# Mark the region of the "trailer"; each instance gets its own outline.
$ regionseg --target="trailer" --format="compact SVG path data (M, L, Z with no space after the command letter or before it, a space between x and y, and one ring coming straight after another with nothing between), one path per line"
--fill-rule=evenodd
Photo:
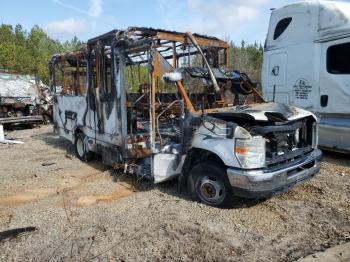
M262 83L264 98L268 101L274 101L303 108L314 112L319 120L319 145L328 149L350 153L350 13L350 3L333 1L302 1L272 11L265 45L262 75Z
M55 129L58 134L74 143L77 157L87 162L96 154L101 155L103 163L158 183L172 179L178 179L180 187L187 190L192 199L214 206L220 207L229 204L233 195L255 198L267 197L287 190L309 179L318 172L321 153L317 146L317 130L316 117L308 111L275 103L266 103L254 84L247 75L228 69L229 47L228 43L217 38L203 35L137 27L131 27L124 30L115 30L89 40L85 48L75 52L54 55L49 63L51 88L54 94L53 103L53 118Z

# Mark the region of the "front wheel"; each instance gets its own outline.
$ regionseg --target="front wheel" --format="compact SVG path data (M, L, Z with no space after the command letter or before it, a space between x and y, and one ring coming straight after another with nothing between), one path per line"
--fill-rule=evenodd
M75 152L77 157L81 160L87 162L93 159L93 153L89 151L86 147L85 141L86 137L83 133L77 133L75 139Z
M231 203L232 199L232 192L230 184L228 180L225 168L215 163L199 163L190 170L187 182L188 191L192 199L197 201L202 202L208 205L216 207L223 207L227 206Z

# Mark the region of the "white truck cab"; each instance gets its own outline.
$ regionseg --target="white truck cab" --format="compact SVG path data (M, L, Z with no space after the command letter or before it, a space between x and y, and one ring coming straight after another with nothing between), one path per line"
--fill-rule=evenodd
M350 152L350 3L331 1L302 1L273 10L271 15L268 33L265 45L262 75L262 83L264 98L268 101L273 101L300 107L315 113L319 120L319 145L333 150Z

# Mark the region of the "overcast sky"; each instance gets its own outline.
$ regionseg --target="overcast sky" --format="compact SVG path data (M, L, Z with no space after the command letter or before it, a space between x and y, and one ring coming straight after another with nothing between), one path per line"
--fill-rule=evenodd
M123 28L130 26L142 26L182 31L190 31L212 35L238 43L243 39L251 44L255 41L263 44L268 27L270 8L277 8L296 1L290 0L172 0L36 0L29 1L11 0L1 2L0 13L0 22L14 25L20 22L26 30L36 24L43 28L51 37L63 40L70 39L75 35L84 41L90 38L114 29Z

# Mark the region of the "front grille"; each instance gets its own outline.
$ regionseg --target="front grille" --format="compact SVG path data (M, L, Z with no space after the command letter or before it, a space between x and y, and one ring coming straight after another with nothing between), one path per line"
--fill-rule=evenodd
M271 168L282 165L286 165L290 163L295 162L303 161L311 152L313 150L312 147L306 147L304 148L297 149L295 150L290 152L283 155L277 156L272 158L270 157L266 157L266 167Z
M278 130L278 129L273 132L265 133L264 136L266 140L266 161L267 167L273 167L281 164L285 164L305 158L312 150L312 123L304 119L294 122L293 124L287 125L291 128L286 128L287 126Z

